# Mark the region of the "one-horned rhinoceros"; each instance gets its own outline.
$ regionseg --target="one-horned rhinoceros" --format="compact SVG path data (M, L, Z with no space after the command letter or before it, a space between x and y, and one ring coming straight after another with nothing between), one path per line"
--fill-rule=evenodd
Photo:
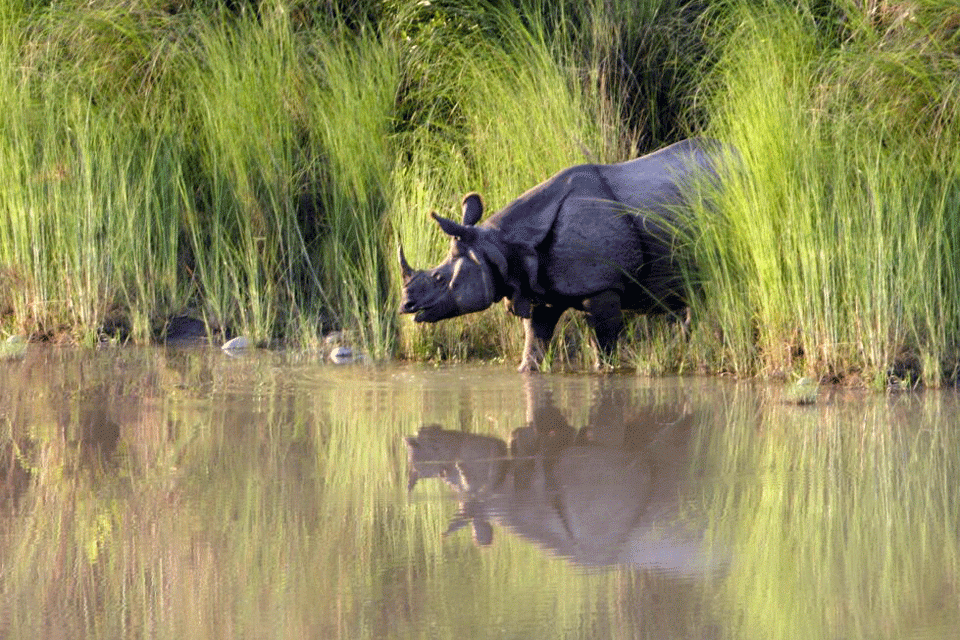
M560 316L568 307L585 311L600 351L607 356L615 347L623 327L622 308L647 313L680 311L685 305L682 262L675 250L679 214L699 184L714 183L724 146L712 140L689 139L628 162L607 165L587 164L564 169L511 203L479 225L484 203L476 192L464 196L462 224L431 213L444 232L452 237L450 253L443 262L431 270L415 270L407 263L401 246L398 250L403 280L401 313L415 313L415 322L432 322L486 309L498 300L507 299L510 312L525 319L525 345L520 371L538 371Z

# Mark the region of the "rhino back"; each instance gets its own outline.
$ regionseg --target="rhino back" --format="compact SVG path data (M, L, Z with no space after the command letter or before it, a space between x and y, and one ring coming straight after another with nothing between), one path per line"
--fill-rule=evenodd
M608 165L586 164L567 168L528 191L481 225L496 230L508 253L514 256L535 251L539 271L534 277L551 298L581 298L608 289L623 290L623 307L645 311L677 309L683 305L678 294L681 287L680 268L674 256L674 232L678 225L677 212L688 190L695 188L702 176L714 177L713 161L721 145L711 140L689 139L631 161Z
M639 209L658 208L665 204L670 205L680 204L687 189L695 187L698 180L704 177L711 178L716 175L715 164L723 149L720 143L711 140L689 139L674 144L644 156L626 162L600 166L608 182L620 201Z

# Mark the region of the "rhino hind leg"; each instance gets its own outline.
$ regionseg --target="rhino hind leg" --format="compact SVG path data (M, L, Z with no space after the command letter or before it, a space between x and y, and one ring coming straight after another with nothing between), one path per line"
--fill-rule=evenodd
M524 319L525 335L525 344L523 356L519 371L524 372L540 371L546 350L553 335L556 325L564 311L564 307L540 304L532 306L529 318Z
M620 293L615 291L605 291L584 300L584 307L587 321L594 331L598 348L598 367L608 362L616 347L624 326Z

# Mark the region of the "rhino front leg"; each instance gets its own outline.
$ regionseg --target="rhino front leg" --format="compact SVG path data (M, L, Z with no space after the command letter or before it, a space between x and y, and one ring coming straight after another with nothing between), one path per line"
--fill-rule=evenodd
M529 318L524 319L525 335L525 346L522 361L518 370L522 372L539 371L541 367L547 348L552 337L557 323L565 308L556 306L539 304L532 307Z
M588 323L594 330L599 351L597 363L598 369L608 362L615 349L624 325L621 304L621 297L619 292L610 290L602 292L583 301Z

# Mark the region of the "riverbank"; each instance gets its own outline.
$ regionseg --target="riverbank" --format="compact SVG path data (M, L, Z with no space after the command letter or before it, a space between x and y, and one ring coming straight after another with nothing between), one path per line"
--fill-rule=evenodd
M619 355L623 364L649 374L688 372L815 378L874 386L955 383L959 371L960 283L960 25L950 2L718 2L681 1L557 3L369 2L342 7L285 0L227 4L208 0L104 0L100 2L10 2L0 14L0 332L90 344L105 340L145 343L163 338L172 318L198 319L210 334L248 336L254 343L317 346L330 331L348 331L365 354L420 360L517 359L523 345L520 323L500 308L427 327L400 321L396 313L400 284L394 249L400 239L413 265L435 264L447 250L446 240L426 215L432 208L452 217L463 192L480 190L492 211L566 165L624 160L696 133L724 140L739 148L746 171L728 183L715 210L701 213L686 247L700 268L689 280L698 291L689 335L658 319L637 318ZM589 335L581 319L564 319L550 362L556 368L591 366Z

